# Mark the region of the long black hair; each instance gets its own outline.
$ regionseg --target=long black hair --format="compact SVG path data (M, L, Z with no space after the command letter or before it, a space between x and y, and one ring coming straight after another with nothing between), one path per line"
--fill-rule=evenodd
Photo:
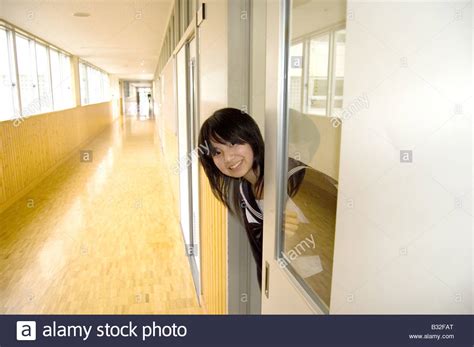
M224 108L216 111L205 121L201 127L198 142L199 149L206 148L208 151L199 150L199 159L209 180L212 191L215 196L229 208L232 213L236 214L239 209L239 198L235 188L239 179L227 176L221 173L214 163L212 156L216 149L212 146L211 141L224 144L242 144L246 143L250 145L254 156L252 168L257 178L254 188L257 196L261 196L263 192L264 174L264 142L259 127L252 117L246 113L238 109L232 108Z

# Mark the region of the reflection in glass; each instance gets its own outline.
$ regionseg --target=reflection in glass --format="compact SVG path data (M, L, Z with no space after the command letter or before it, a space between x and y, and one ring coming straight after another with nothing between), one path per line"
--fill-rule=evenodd
M339 117L341 116L343 99L344 75L345 48L345 30L344 29L335 32L335 46L334 79L334 96L333 101L332 116Z
M309 67L308 92L308 101L307 110L309 114L325 116L327 114L326 109L328 89L328 70L329 48L329 35L325 35L323 36L314 38L310 40Z
M289 81L290 98L289 99L289 107L296 110L301 110L302 92L303 64L303 43L299 43L291 46L290 51Z
M332 125L330 116L342 108L345 49L345 36L344 23L345 3L325 3L323 12L319 1L294 1L291 16L290 36L295 39L288 43L290 48L288 66L288 92L287 96L288 112L288 135L287 140L288 166L288 194L285 205L278 263L291 273L324 312L329 312L331 290L339 168L340 128ZM332 14L335 22L330 22L328 14Z
M340 134L340 128L335 128L330 125L330 118L304 114L290 108L289 117L288 152L290 157L288 161L288 188L289 196L286 203L284 217L282 257L279 261L280 266L290 268L312 293L325 307L329 309L335 232L335 225L337 198L337 185Z

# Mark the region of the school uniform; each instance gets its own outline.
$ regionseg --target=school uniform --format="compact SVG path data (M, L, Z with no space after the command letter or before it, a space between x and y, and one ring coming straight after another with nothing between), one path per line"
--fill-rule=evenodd
M252 190L251 184L246 179L241 179L238 186L238 191L242 218L243 220L247 236L251 247L252 253L257 264L257 276L260 289L262 285L262 267L263 223L263 200L256 200ZM288 169L289 167L288 178L288 186L298 188L304 178L305 170L307 166L300 162L292 158L289 158Z

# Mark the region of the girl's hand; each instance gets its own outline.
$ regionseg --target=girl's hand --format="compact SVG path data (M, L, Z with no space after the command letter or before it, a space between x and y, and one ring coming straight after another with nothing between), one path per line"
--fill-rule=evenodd
M299 224L299 219L298 221L297 213L293 211L285 211L284 214L283 222L283 226L285 233L287 233L291 236L295 233L298 228Z

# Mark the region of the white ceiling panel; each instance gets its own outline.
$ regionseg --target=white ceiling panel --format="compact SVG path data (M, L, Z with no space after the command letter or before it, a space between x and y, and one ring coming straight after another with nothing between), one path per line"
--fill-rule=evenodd
M0 17L13 24L67 51L84 59L108 72L124 79L152 79L158 62L160 48L163 41L168 17L171 10L172 0L112 0L90 1L68 0L38 0L34 1L10 0L0 0ZM77 12L88 13L90 17L77 17L72 14Z

